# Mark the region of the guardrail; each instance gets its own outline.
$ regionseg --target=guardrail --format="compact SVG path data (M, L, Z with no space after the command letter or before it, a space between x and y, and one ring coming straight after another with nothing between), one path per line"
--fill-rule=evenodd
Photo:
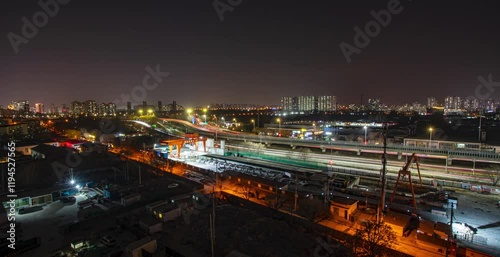
M245 134L247 135L234 135L219 131L218 134L218 138L233 140L257 142L271 144L277 144L310 147L320 147L325 149L342 148L353 150L367 150L383 152L383 146L381 145L367 144L354 142L334 141L322 141L275 137L269 136ZM436 156L441 156L451 158L463 158L480 161L480 160L499 161L500 163L500 154L490 151L484 151L460 149L439 149L420 147L413 147L396 144L388 144L388 152L396 152L399 154L406 154L410 153L425 154ZM167 134L176 134L175 136L179 135L182 129L175 129L172 131L167 131L164 125L164 129L163 132ZM200 135L207 135L212 136L216 133L212 133L200 130Z
M294 146L317 147L328 149L341 147L342 148L358 150L372 150L383 152L383 145L366 145L362 143L332 141L328 142L324 141L304 140L300 139L284 138L264 136L244 135L245 136L238 135L238 136L222 134L218 137L233 140L248 141L255 142L277 144L284 144ZM467 158L481 160L496 160L500 161L500 154L488 151L475 151L456 149L435 149L405 146L393 144L388 144L388 152L409 153L415 153L442 156L446 156L452 158Z

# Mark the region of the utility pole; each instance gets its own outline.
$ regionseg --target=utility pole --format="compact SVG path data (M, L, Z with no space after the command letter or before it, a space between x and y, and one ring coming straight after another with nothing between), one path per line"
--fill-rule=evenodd
M479 122L478 131L478 141L481 142L481 134L482 118L482 107L480 110Z
M451 206L450 222L449 235L448 233L448 238L446 246L446 257L448 257L450 245L450 241L452 236L453 230L452 225L453 227L453 217L454 215L453 211L454 207L454 203L452 201Z
M383 166L381 173L381 184L382 188L381 193L381 207L377 209L377 222L381 221L380 213L380 209L384 214L385 206L385 201L386 191L385 193L386 187L386 175L387 155L387 124L388 123L384 124L383 136L384 142L384 150L382 162Z
M142 176L141 171L141 164L139 164L139 185L142 185L142 177L141 174Z
M294 211L297 211L298 195L298 172L296 169L296 175L295 190L295 196Z

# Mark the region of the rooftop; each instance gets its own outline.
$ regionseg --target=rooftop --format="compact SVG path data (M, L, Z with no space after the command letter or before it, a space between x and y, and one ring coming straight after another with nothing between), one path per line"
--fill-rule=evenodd
M55 159L56 158L64 157L70 153L72 151L66 148L57 147L49 145L43 144L41 144L37 146L32 148L31 150L42 154L47 158Z
M153 207L153 211L160 212L162 213L171 211L177 209L178 207L173 204L167 203L160 205L154 208Z
M332 196L330 199L332 203L336 203L346 205L352 205L357 203L358 201L359 200L344 197L338 196Z

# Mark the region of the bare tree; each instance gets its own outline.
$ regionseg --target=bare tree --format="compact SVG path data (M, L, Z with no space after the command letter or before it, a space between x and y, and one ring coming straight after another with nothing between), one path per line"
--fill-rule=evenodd
M266 197L265 202L266 204L270 209L277 210L281 209L285 204L288 200L287 196L286 195L280 196L279 194L277 195L273 195Z
M247 201L250 197L251 189L252 188L247 185L240 183L238 183L237 188L238 188L238 192L242 194L243 194L244 197Z
M391 227L382 222L364 221L362 224L361 228L357 229L355 235L355 247L367 256L371 257L386 256L386 249L391 247L395 243L396 239L396 235Z

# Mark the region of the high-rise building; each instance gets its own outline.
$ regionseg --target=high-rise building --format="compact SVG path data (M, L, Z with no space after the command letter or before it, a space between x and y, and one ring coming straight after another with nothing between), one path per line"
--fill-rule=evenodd
M29 113L29 101L27 100L20 100L18 101L12 101L12 109L23 113Z
M80 115L83 115L84 113L84 106L81 102L77 101L72 101L70 107L70 112L73 113L71 114L76 116ZM58 112L61 113L63 111L61 106L61 110Z
M369 99L368 100L368 110L373 111L381 111L381 102L379 98L371 98Z
M286 112L294 112L298 111L297 102L297 97L282 97L281 102L282 110Z
M158 111L162 111L162 102L160 101L158 101L157 111L158 109Z
M316 111L321 112L331 112L336 111L337 105L336 97L334 96L317 96L317 101L316 99L317 104Z
M427 100L427 107L428 109L432 109L434 107L438 105L437 101L435 97L428 97Z
M130 101L128 101L127 104L127 111L129 114L132 110L132 106Z
M114 103L101 103L100 106L99 111L99 115L102 116L112 116L116 115L116 104Z
M86 116L96 116L98 113L98 107L96 101L92 100L88 100L83 103L83 111Z
M491 99L486 100L485 102L484 111L487 112L495 112L496 110L495 102L494 100L490 98Z
M44 111L44 105L41 103L36 103L35 106L35 112L38 113L42 113L43 115Z
M445 103L444 110L445 114L448 113L453 113L462 112L463 110L463 101L461 97L456 97L458 96L452 97L449 96L445 98Z
M329 112L336 111L337 104L335 96L299 96L295 97L282 97L281 102L282 111L287 112L304 112L308 113L317 112Z
M299 96L297 101L298 105L298 111L301 112L314 112L316 108L316 97L312 96Z

